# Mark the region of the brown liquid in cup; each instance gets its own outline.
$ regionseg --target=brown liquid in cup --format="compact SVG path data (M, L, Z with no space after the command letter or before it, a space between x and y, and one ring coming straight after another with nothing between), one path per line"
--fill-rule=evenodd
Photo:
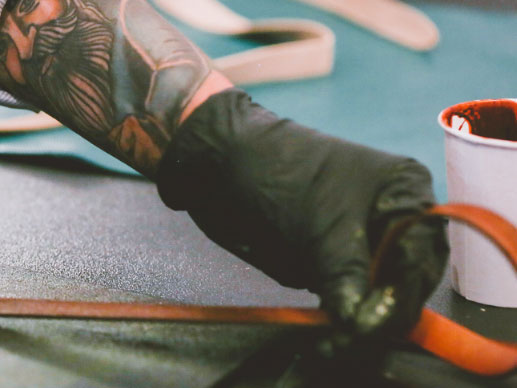
M509 100L484 100L468 102L456 105L445 110L442 117L444 121L447 125L451 126L453 117L455 116L466 119L470 125L470 133L481 137L499 139L513 141L517 141L517 102Z

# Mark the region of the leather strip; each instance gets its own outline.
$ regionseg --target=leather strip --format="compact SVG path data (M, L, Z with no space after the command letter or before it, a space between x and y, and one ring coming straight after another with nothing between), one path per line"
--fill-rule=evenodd
M330 324L327 314L322 310L315 309L291 308L234 307L210 306L199 306L129 303L100 302L62 301L49 300L0 298L0 316L7 317L70 319L151 321L166 321L200 323L268 324L299 326L324 326Z
M336 15L395 43L416 51L427 51L433 49L439 41L439 32L436 26L424 13L409 5L397 0L296 0ZM227 34L243 33L252 28L254 22L234 12L216 0L152 0L158 7L182 21L195 27L212 33ZM302 30L305 20L297 19Z
M0 133L23 132L45 130L58 128L64 126L60 122L42 111L35 113L30 113L25 115L2 119L0 121Z
M253 21L234 12L217 0L153 0L154 4L164 12L180 20L185 23L210 33L235 36L239 38L256 40L260 37L266 37L278 43L267 45L219 58L213 61L216 68L220 71L233 83L238 85L290 80L324 76L329 74L332 70L334 61L335 41L334 33L323 24L308 20L296 19L268 19Z
M26 299L0 299L0 316L19 317L73 319L169 321L179 322L269 324L313 326L330 326L330 319L324 311L315 309L283 308L193 306L155 305L132 303L111 303L58 301ZM517 368L517 344L498 341L486 338L452 321L425 307L419 321L407 338L421 347L463 369L482 375L495 375L512 372ZM392 244L413 223L425 217L445 216L465 222L485 233L506 252L511 261L517 269L517 229L502 217L488 210L469 205L457 204L437 205L421 215L402 224L386 237L380 248L380 254Z
M281 42L241 52L214 60L214 65L234 83L238 85L307 78L327 75L333 69L335 38L333 32L323 24L303 19L269 19L253 21L236 13L216 0L153 0L154 4L166 13L194 27L211 33L229 35L251 39L258 36L278 37L272 40ZM410 6L399 1L389 0L297 0L327 11L368 29L380 36L416 51L427 51L433 49L439 41L439 33L434 23L421 12Z
M517 344L498 341L484 337L429 309L425 308L416 327L412 330L408 338L412 342L441 358L461 368L480 375L491 376L514 372L517 367Z
M419 321L410 333L408 339L419 346L461 368L480 375L498 375L514 371L517 367L517 343L507 343L486 338L425 307ZM397 225L384 239L375 255L373 272L375 272L390 246L413 224L426 217L446 217L463 222L479 230L501 248L517 272L517 229L509 222L499 215L489 210L477 206L462 204L447 204L434 206L426 212ZM371 279L375 281L375 273Z
M401 1L387 0L297 0L319 8L324 9L341 17L376 34L381 37L408 48L417 51L428 51L433 49L439 41L439 32L436 26L425 14L413 7Z

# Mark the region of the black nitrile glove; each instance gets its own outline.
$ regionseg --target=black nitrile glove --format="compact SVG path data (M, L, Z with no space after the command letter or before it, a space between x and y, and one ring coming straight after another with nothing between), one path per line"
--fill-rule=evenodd
M285 285L300 288L307 288L321 296L323 306L335 320L338 334L325 346L327 355L362 338L380 338L386 334L402 335L417 321L423 304L441 278L448 251L442 223L436 220L413 227L399 242L387 259L377 286L371 288L369 281L373 252L387 229L404 218L434 204L429 171L414 160L387 154L318 133L277 117L250 101L244 92L231 90L212 97L196 111L180 128L161 165L158 184L164 202L175 210L186 210L208 237Z

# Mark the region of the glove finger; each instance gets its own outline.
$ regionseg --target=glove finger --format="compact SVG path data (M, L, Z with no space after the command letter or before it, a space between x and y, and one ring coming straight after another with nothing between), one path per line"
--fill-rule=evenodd
M386 253L377 267L372 291L361 306L356 317L357 329L363 335L371 335L400 334L407 330L417 321L423 304L441 278L448 253L443 221L437 218L433 218L414 225L407 230ZM427 168L414 160L408 159L391 169L391 176L387 184L379 194L371 219L372 243L377 244L391 227L435 203L432 191L431 176Z
M357 222L342 228L336 228L340 235L326 241L335 241L335 243L328 244L326 248L320 252L320 257L324 255L324 260L320 260L320 270L323 275L320 293L322 300L322 307L329 311L331 317L338 325L346 323L356 313L357 309L367 292L369 285L369 275L371 263L371 257L366 233L360 222Z
M448 246L445 234L443 221L439 219L429 219L411 227L394 245L381 260L376 278L376 284L374 288L358 309L356 317L357 330L362 335L371 335L378 336L388 334L401 335L407 331L418 321L423 305L441 279L445 263L448 256Z
M328 249L327 259L323 261L325 267L320 269L326 274L319 293L322 299L322 307L328 311L334 324L330 332L325 335L318 343L318 351L325 359L331 359L338 353L342 353L343 349L347 348L354 336L355 326L354 317L369 288L369 277L371 258L367 237L361 222L354 222L343 228L336 228L340 233L340 238L336 237L336 243L328 246L338 247L338 249Z
M368 283L366 277L366 273L354 274L339 277L332 282L332 286L322 297L322 307L328 311L334 324L332 327L317 344L318 351L325 359L331 359L348 347L353 340L355 333L355 323L354 316L363 299L367 292Z

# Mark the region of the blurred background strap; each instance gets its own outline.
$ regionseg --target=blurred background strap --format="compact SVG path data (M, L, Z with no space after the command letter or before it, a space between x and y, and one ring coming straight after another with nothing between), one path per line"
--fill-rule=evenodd
M261 47L250 49L214 60L215 66L236 84L246 84L299 79L326 75L332 70L334 57L334 33L324 24L305 19L294 19L278 18L253 21L235 12L217 0L153 0L159 9L189 25L210 33L232 35L247 39L263 41L271 43ZM385 0L299 0L315 7L323 9L365 28L389 40L408 48L419 51L431 50L438 43L439 35L437 27L421 12L410 6L397 1Z

